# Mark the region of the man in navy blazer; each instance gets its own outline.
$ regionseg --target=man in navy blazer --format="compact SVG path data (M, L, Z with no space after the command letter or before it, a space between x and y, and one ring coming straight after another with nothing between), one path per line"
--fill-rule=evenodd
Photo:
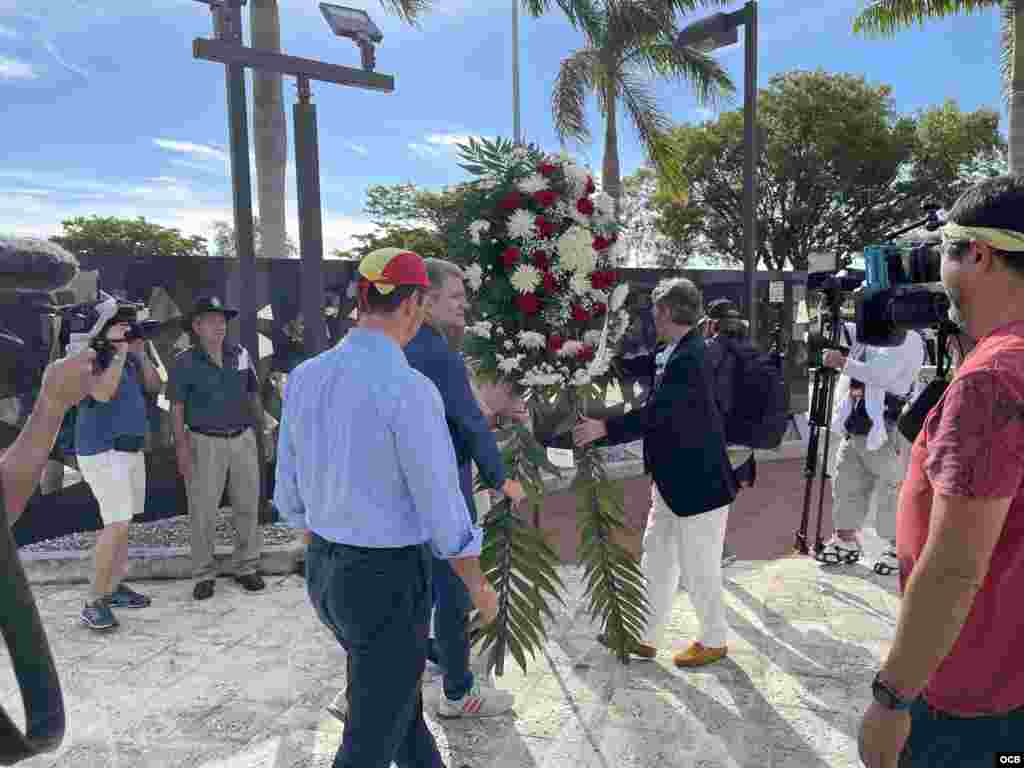
M652 476L652 504L643 540L642 570L647 581L651 612L644 640L631 650L634 655L650 659L655 657L681 575L696 610L701 628L698 638L673 658L678 667L694 667L717 661L726 655L728 629L722 592L722 551L729 506L737 495L737 485L727 452L723 424L715 404L711 380L705 364L705 342L697 324L702 314L700 291L691 281L681 278L661 282L652 294L655 325L666 346L655 357L655 387L643 407L604 421L583 418L573 432L577 446L603 439L610 445L642 439L645 470Z

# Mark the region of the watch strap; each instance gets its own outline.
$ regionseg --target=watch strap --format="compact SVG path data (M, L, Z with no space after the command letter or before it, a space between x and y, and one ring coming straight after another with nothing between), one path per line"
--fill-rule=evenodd
M902 698L894 689L882 680L880 672L875 677L872 684L872 693L875 700L877 702L886 709L897 711L906 711L911 708L913 701Z

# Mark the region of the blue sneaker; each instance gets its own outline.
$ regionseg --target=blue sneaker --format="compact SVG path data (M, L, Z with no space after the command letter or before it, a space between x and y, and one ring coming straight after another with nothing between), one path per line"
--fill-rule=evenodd
M109 599L109 603L112 608L125 608L132 609L148 607L151 603L151 599L147 596L134 591L125 584L121 583L117 587Z
M91 602L87 602L82 611L80 618L81 622L91 629L98 631L104 631L112 629L118 626L119 624L111 609L107 598L102 598Z

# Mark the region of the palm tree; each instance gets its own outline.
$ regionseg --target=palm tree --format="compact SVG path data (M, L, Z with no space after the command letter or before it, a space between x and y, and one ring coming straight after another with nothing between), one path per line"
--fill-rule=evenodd
M1024 174L1024 45L1020 45L1024 32L1024 0L876 0L854 20L854 32L890 37L898 30L916 23L921 24L928 18L936 18L990 8L999 8L1002 19L1002 43L1001 68L1008 105L1009 127L1009 163L1011 173Z
M674 42L677 31L676 13L692 11L698 7L719 4L712 0L585 0L574 6L576 26L583 31L587 44L562 61L552 97L552 109L556 130L560 137L586 141L590 139L585 110L588 93L593 92L605 121L605 142L602 175L603 188L617 202L621 193L621 177L618 148L618 112L620 105L624 106L652 162L667 181L677 178L673 151L664 136L671 122L660 107L648 84L651 77L665 77L688 81L702 103L712 103L734 90L728 75L715 60L694 49L676 47Z

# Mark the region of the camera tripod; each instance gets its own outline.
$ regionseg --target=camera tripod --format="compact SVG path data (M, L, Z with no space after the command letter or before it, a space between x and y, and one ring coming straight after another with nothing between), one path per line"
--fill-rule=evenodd
M822 537L822 517L826 479L831 479L828 468L829 445L831 436L830 421L833 410L835 384L839 373L819 363L814 372L809 417L809 439L804 471L805 487L800 528L796 533L795 551L805 555L809 554L808 531L815 476L818 472L819 448L821 429L825 429L824 443L820 468L817 523L813 551L818 555L824 548ZM822 314L822 324L828 326L827 343L822 349L822 355L826 349L839 349L842 329L841 309L842 295L839 280L833 276L822 285L824 299L822 309L828 308L827 317Z

